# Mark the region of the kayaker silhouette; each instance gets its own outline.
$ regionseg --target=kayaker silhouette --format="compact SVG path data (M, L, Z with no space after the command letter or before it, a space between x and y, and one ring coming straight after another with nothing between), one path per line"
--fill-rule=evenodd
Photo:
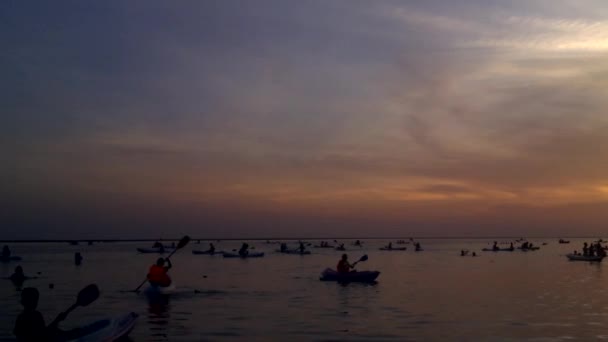
M215 250L215 247L213 243L210 243L209 252L212 254L214 254Z
M39 298L39 291L35 288L25 288L21 293L21 303L24 308L23 312L17 318L13 332L17 338L17 341L49 341L58 336L61 332L56 326L68 316L65 312L60 313L54 321L48 326L46 326L43 316L37 309Z
M245 257L249 254L248 250L249 246L247 243L243 243L238 253L241 257Z
M154 286L167 287L171 285L171 279L168 275L168 271L172 268L172 265L170 259L159 258L156 263L150 267L148 275L147 275L149 283ZM167 264L165 267L165 261Z
M354 268L354 265L352 265L348 262L348 258L347 254L343 254L341 260L338 262L337 267L337 272L342 273L347 273L352 269Z

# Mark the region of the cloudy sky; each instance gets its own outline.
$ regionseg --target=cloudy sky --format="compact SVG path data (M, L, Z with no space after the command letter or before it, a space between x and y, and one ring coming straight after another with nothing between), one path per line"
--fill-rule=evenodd
M3 238L106 237L152 237L190 234L203 237L420 236L536 236L601 235L608 223L608 7L605 0L284 1L57 1L35 2L7 0L0 3L0 161L0 215Z

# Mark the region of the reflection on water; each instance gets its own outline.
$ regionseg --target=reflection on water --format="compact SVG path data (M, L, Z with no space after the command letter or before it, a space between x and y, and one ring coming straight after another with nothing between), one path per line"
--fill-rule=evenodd
M168 341L168 332L167 327L170 321L169 304L169 295L157 295L155 296L148 296L148 305L149 303L148 311L147 322L150 327L150 338L147 340L154 341Z
M41 293L39 309L48 322L71 304L79 290L87 284L96 282L103 293L98 300L87 307L80 308L65 321L65 328L75 327L130 311L141 315L131 336L134 341L268 340L301 340L334 341L341 340L442 341L447 340L516 341L523 340L606 339L608 323L608 293L605 287L604 263L568 262L564 255L581 244L582 239L565 246L550 242L539 251L502 253L481 252L491 241L469 240L424 240L424 252L382 252L377 249L388 241L368 241L350 253L353 260L363 253L368 254L369 260L358 264L358 270L378 270L382 273L375 284L342 284L318 281L321 271L336 264L342 253L329 249L313 249L314 254L307 256L273 254L274 246L250 241L257 250L268 252L264 258L245 260L191 254L188 249L174 255L171 274L180 292L151 299L125 291L136 287L157 255L136 254L135 249L138 245L125 243L70 246L65 244L16 244L10 249L25 258L20 263L28 275L41 271L44 278L26 280L24 284L14 284L7 279L0 283L0 340L10 340L15 318L21 310L17 288L24 286L37 287ZM10 263L0 265L0 277L8 278L17 265ZM79 251L87 261L78 268L73 267L73 254ZM239 243L215 243L218 250L238 248ZM477 252L477 257L460 257L462 248ZM546 241L533 241L537 246Z

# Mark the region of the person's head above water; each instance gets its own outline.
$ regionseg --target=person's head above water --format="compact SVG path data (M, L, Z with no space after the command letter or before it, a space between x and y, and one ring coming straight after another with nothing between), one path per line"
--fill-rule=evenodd
M158 266L163 266L165 262L166 261L162 258L158 258L156 264Z
M14 271L15 274L23 275L24 271L23 273L23 268L21 266L17 266Z
M347 260L348 258L347 254L343 254L342 256L342 260Z
M21 293L21 303L27 311L28 310L34 310L37 308L39 297L39 293L37 289L35 288L27 287L29 288L24 288Z

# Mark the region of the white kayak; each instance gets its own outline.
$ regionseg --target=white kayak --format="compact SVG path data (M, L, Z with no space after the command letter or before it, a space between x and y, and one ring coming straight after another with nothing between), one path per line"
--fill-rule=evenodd
M384 251L404 251L408 249L405 247L392 247L390 248L386 247L382 247L378 249Z
M585 261L600 262L602 261L604 257L602 256L588 256L577 254L566 254L567 258L572 261Z
M89 325L82 327L79 332L81 336L71 336L64 339L59 338L58 341L97 342L115 341L126 337L131 332L135 325L138 317L136 313L132 312L127 314L113 318L97 321Z
M160 254L165 253L170 253L174 251L176 249L171 247L166 247L162 249L159 247L151 247L149 248L137 248L137 251L141 253L156 253Z
M231 253L233 252L224 252L223 254L224 258L254 258L263 257L265 253L261 252L250 252L247 254L243 256L242 256L237 252Z
M298 248L297 250L286 250L282 251L280 250L276 250L276 252L284 254L288 254L303 255L310 255L311 253L311 252L306 250L302 251L301 252Z

